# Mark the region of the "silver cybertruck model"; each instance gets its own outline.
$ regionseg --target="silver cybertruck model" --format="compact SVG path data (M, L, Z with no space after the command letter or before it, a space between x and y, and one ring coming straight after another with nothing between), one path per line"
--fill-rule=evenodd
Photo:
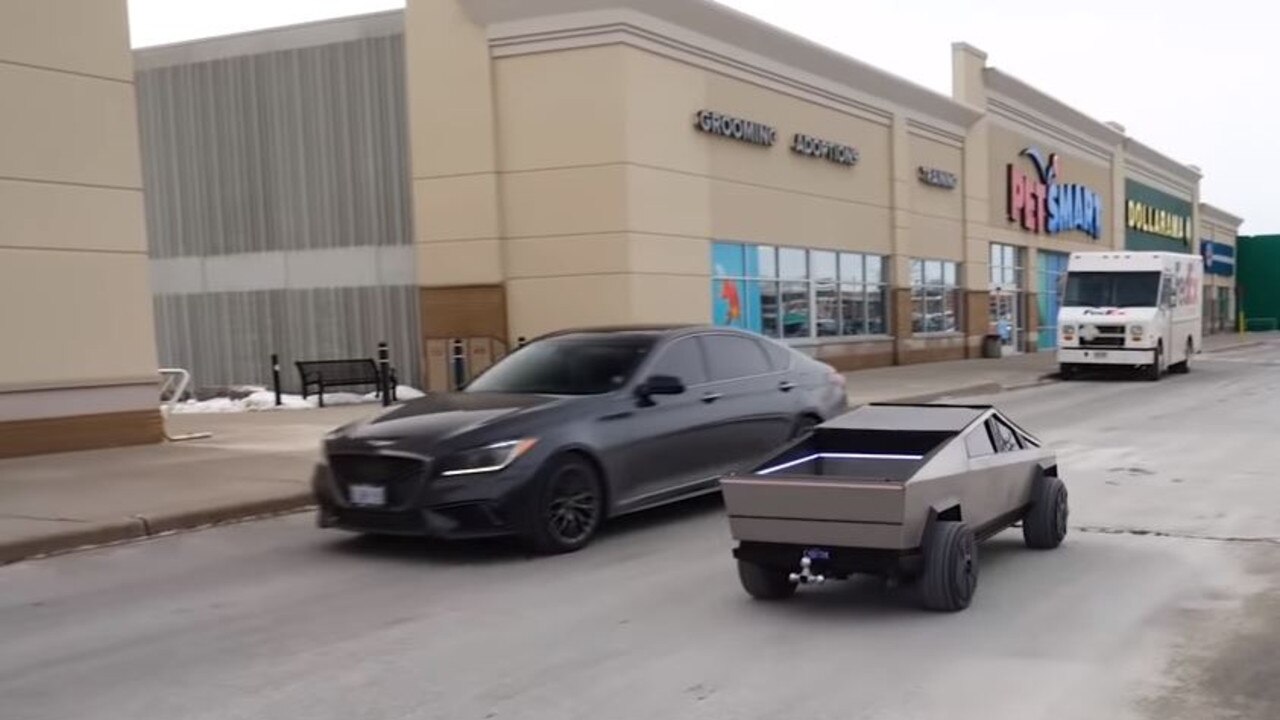
M871 404L832 419L784 449L755 470L721 479L742 586L756 599L777 599L792 596L798 585L858 574L878 575L895 580L918 581L922 605L932 610L955 611L969 606L978 578L977 543L1020 521L1027 546L1040 549L1056 548L1067 534L1067 490L1059 476L1055 454L991 406Z

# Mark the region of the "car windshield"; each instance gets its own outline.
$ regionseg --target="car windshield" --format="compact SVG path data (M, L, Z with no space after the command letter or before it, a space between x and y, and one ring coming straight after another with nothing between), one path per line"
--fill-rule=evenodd
M653 346L653 339L640 337L565 337L534 342L518 350L497 363L464 388L466 392L491 392L556 395L588 395L608 393L624 386Z
M1062 304L1068 307L1149 307L1157 305L1160 283L1160 273L1147 271L1137 272L1070 272L1067 278L1065 294Z

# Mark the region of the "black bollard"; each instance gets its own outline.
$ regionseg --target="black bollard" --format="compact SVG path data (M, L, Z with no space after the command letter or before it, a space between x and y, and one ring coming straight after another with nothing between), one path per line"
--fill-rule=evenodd
M282 396L280 376L280 367L278 354L274 353L271 356L273 386L275 395L275 405L278 407L282 405Z
M383 341L378 344L379 382L379 387L383 406L385 407L391 404L389 360L389 350L387 342Z

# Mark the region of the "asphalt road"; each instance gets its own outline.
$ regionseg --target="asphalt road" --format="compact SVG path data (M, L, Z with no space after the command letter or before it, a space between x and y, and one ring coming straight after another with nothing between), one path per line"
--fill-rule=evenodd
M5 720L372 719L410 718L485 719L882 718L1159 719L1280 718L1280 480L1271 470L1280 458L1280 346L1222 354L1160 384L1094 379L1005 394L995 400L1031 430L1059 446L1073 505L1073 531L1059 551L1026 551L1016 530L983 545L981 585L972 608L956 615L918 611L910 592L871 581L828 584L780 605L753 603L738 587L720 504L713 499L625 520L585 552L533 560L506 543L440 547L407 541L371 541L314 529L310 516L295 516L213 529L0 568L0 717Z

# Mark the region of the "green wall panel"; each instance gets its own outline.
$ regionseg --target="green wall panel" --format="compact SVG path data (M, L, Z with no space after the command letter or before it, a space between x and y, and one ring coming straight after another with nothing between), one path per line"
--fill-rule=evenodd
M1246 317L1252 319L1280 319L1280 235L1242 236L1237 239L1237 280L1240 305Z

